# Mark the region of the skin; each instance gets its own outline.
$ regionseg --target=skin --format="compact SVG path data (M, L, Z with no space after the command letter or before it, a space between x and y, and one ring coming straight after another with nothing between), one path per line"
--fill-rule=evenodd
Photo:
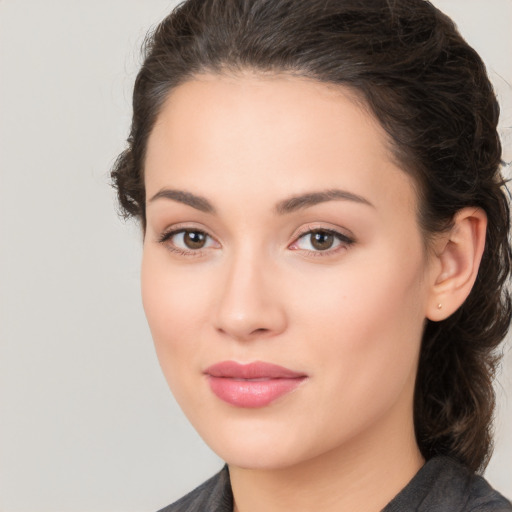
M458 307L471 288L485 231L485 216L477 212L462 212L451 233L440 238L429 253L417 221L417 197L412 180L393 160L384 131L348 90L289 76L260 76L248 73L235 77L203 75L176 88L165 103L148 142L145 176L147 196L147 218L142 267L143 302L162 369L171 389L188 418L211 448L228 463L238 512L290 510L381 510L407 483L424 463L413 434L413 393L422 332L426 318L440 319ZM213 394L203 371L211 365L228 359L242 363L266 361L306 374L308 378L295 390L263 408L250 409L231 406ZM341 190L346 194L283 212L286 201L299 195ZM316 248L307 232L313 229L335 230L341 234L326 251ZM188 248L181 232L161 241L167 232L183 230L208 234L203 248ZM190 194L203 199L190 205Z

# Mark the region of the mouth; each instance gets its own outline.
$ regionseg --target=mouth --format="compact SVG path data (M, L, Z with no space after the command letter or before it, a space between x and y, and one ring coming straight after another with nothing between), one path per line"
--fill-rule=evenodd
M242 364L232 361L225 361L211 366L205 370L211 390L216 396L225 402L236 407L247 408L255 408L264 407L294 390L307 379L307 374L296 372L278 365L262 362L255 362L247 364Z

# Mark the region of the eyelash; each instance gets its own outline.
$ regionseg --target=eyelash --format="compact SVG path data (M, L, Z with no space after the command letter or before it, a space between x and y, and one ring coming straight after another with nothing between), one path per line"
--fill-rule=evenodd
M290 249L293 250L300 250L308 256L319 257L324 257L333 255L341 250L345 250L355 243L355 240L349 236L331 228L315 227L306 227L295 235L293 243L289 247L298 243L303 237L317 233L323 233L334 236L340 243L333 249L327 249L323 251L319 250L316 251L304 249ZM202 256L205 252L202 248L194 250L193 249L187 250L175 246L168 243L171 238L181 233L195 233L203 235L211 240L215 240L204 230L193 228L180 227L165 231L158 239L159 243L165 245L170 251L183 256L194 257Z

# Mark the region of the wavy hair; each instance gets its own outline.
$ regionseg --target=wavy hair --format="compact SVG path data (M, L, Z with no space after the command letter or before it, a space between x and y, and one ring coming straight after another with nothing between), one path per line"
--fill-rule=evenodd
M113 165L112 177L124 215L138 217L145 228L144 160L147 141L165 99L173 88L205 72L221 74L250 70L274 73L287 73L353 89L386 130L394 156L403 170L414 178L419 197L419 222L426 238L448 228L456 212L467 205L482 208L488 216L486 244L476 283L464 304L444 322L427 322L423 337L415 392L414 415L417 443L426 459L441 453L456 458L475 471L484 469L492 450L492 423L495 400L492 382L499 359L499 346L509 327L511 316L511 297L507 287L512 257L509 237L510 225L509 208L500 171L501 147L497 132L499 108L482 60L460 35L452 21L426 0L186 0L167 16L145 40L143 64L134 84L133 117L127 148Z

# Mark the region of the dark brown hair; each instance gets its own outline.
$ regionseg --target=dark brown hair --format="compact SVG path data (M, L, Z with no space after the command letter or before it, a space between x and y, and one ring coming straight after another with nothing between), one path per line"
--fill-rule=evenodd
M187 0L162 21L146 41L144 63L137 77L133 97L133 120L127 148L118 158L111 173L124 215L138 217L145 228L144 158L147 141L165 99L173 88L201 73L231 73L249 69L263 72L292 74L354 89L389 134L394 154L404 171L414 176L420 199L419 222L426 236L448 228L456 212L467 205L483 208L489 218L486 245L477 280L470 295L460 309L444 321L426 323L417 379L414 410L417 441L426 459L441 453L457 458L475 471L484 468L491 453L494 398L492 382L499 357L498 348L507 331L511 316L511 299L506 287L512 258L509 240L509 208L499 170L502 149L496 131L499 109L484 66L476 52L464 41L451 20L425 0Z

